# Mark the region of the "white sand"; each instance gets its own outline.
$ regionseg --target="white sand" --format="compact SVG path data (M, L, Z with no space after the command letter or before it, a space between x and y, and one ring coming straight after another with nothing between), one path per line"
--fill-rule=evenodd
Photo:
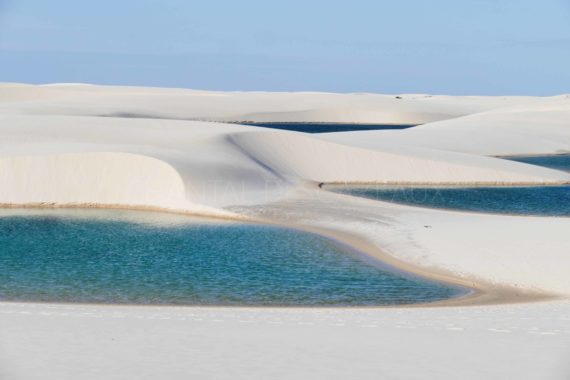
M402 99L396 99L396 95L312 93L222 92L176 89L98 86L65 84L44 86L36 86L17 84L0 84L0 112L25 114L147 117L220 121L246 121L269 122L273 121L290 122L327 122L409 124L417 124L447 119L507 106L531 103L541 103L550 99L524 97L457 97L422 95L401 95Z
M230 93L169 89L65 85L39 86L0 84L0 205L90 205L155 208L223 216L263 218L270 221L353 236L390 255L391 261L421 272L450 277L488 289L508 289L511 294L547 294L564 298L556 302L510 306L328 310L69 306L0 303L0 377L9 379L222 378L401 378L476 379L532 378L561 379L570 371L567 367L570 282L570 219L497 216L421 209L351 198L318 190L318 182L545 184L570 182L570 174L489 157L493 155L570 152L570 100L565 96L546 98L514 97L459 97L416 95L332 94L314 93ZM319 136L195 120L396 123L429 123L409 130L335 133Z
M328 140L337 141L371 149L382 149L387 146L403 144L442 150L487 155L561 154L570 154L570 96L560 96L522 106L502 108L449 120L426 124L419 127L402 131L375 131L351 132L340 134L328 134L322 137Z
M334 379L533 379L556 380L567 379L569 372L570 303L560 303L459 308L352 310L226 309L76 306L0 304L0 358L2 379L142 379L313 379L317 380Z

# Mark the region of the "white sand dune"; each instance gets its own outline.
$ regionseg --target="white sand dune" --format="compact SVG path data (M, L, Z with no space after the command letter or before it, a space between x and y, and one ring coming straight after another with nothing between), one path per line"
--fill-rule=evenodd
M163 161L140 155L120 153L77 153L75 154L59 154L32 156L15 156L0 158L0 182L8 185L0 186L0 198L4 204L15 205L19 204L56 205L64 204L81 205L97 204L102 205L152 205L165 208L174 208L185 202L185 190L184 183L176 170Z
M542 103L557 98L509 97L464 97L438 96L422 94L392 95L369 94L365 93L345 94L306 92L297 93L241 92L223 92L174 89L63 84L59 85L39 86L16 84L0 84L0 112L4 113L99 116L141 117L214 121L295 122L375 123L380 124L419 124L452 118L509 106Z
M489 157L496 155L570 152L570 100L566 95L546 98L304 93L222 92L175 89L116 87L65 84L44 86L0 84L0 205L91 206L150 208L231 217L255 218L317 231L370 245L380 258L416 272L453 279L496 294L558 296L557 302L504 306L330 310L132 307L0 303L0 378L14 379L45 378L61 379L200 378L348 378L361 379L395 378L482 379L526 378L561 379L569 372L564 360L568 353L568 318L570 290L570 218L499 216L423 209L354 198L318 190L318 182L418 184L554 184L570 182L570 173ZM224 123L244 120L262 122L312 122L402 124L425 124L408 130L353 132L315 135Z
M442 151L429 153L424 150L411 147L378 149L374 151L350 147L340 143L331 144L314 137L292 133L262 132L250 132L233 135L232 139L257 161L281 174L318 182L357 182L403 184L511 184L515 183L528 184L567 182L569 175L558 171L491 158Z
M523 107L509 107L428 124L402 131L369 131L328 134L322 138L371 149L378 149L397 144L484 155L570 154L570 96L556 97L543 104L530 104Z

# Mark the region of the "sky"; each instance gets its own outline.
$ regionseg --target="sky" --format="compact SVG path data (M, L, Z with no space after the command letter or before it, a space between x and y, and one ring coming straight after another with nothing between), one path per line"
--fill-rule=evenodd
M550 95L570 92L570 0L306 0L273 1L269 0L105 0L89 1L67 0L0 0L0 82L49 83L68 82L175 87L218 90L315 91L342 92L417 93L468 95Z

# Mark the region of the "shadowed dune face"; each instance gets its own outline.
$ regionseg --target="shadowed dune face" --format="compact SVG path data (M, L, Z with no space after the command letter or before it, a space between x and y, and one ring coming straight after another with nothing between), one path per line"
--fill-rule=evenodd
M492 158L457 154L450 152L428 155L420 149L403 149L369 150L326 141L300 134L276 132L246 132L231 135L230 140L256 161L262 163L269 171L284 176L319 182L418 184L455 184L459 183L490 184L541 183L567 182L570 178L567 174L555 171Z
M90 153L5 157L0 159L0 182L4 184L0 189L0 203L12 205L55 205L59 204L82 205L108 205L149 206L167 208L182 207L186 201L184 183L179 174L174 168L163 161L136 154L100 152L102 153Z

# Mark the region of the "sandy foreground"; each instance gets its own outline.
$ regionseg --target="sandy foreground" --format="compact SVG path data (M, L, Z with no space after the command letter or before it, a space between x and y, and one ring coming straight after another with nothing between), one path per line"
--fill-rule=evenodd
M569 173L503 160L493 156L517 154L557 154L570 152L570 98L565 95L546 98L518 97L459 97L420 95L333 94L315 93L229 93L190 90L69 85L37 86L4 83L0 87L0 204L6 206L147 208L281 224L322 234L401 269L475 288L471 298L427 307L343 309L153 307L0 303L0 379L284 378L419 379L506 379L564 379L570 375L566 358L570 352L570 218L504 216L423 209L355 198L318 189L318 183L465 184L558 184L570 182ZM313 135L223 123L245 121L400 123L424 124L408 130L352 132Z
M564 303L449 308L342 310L248 309L222 309L151 307L124 307L0 304L2 378L11 379L183 379L192 378L225 379L277 378L282 379L455 379L459 376L463 379L565 379L569 372L570 303Z

